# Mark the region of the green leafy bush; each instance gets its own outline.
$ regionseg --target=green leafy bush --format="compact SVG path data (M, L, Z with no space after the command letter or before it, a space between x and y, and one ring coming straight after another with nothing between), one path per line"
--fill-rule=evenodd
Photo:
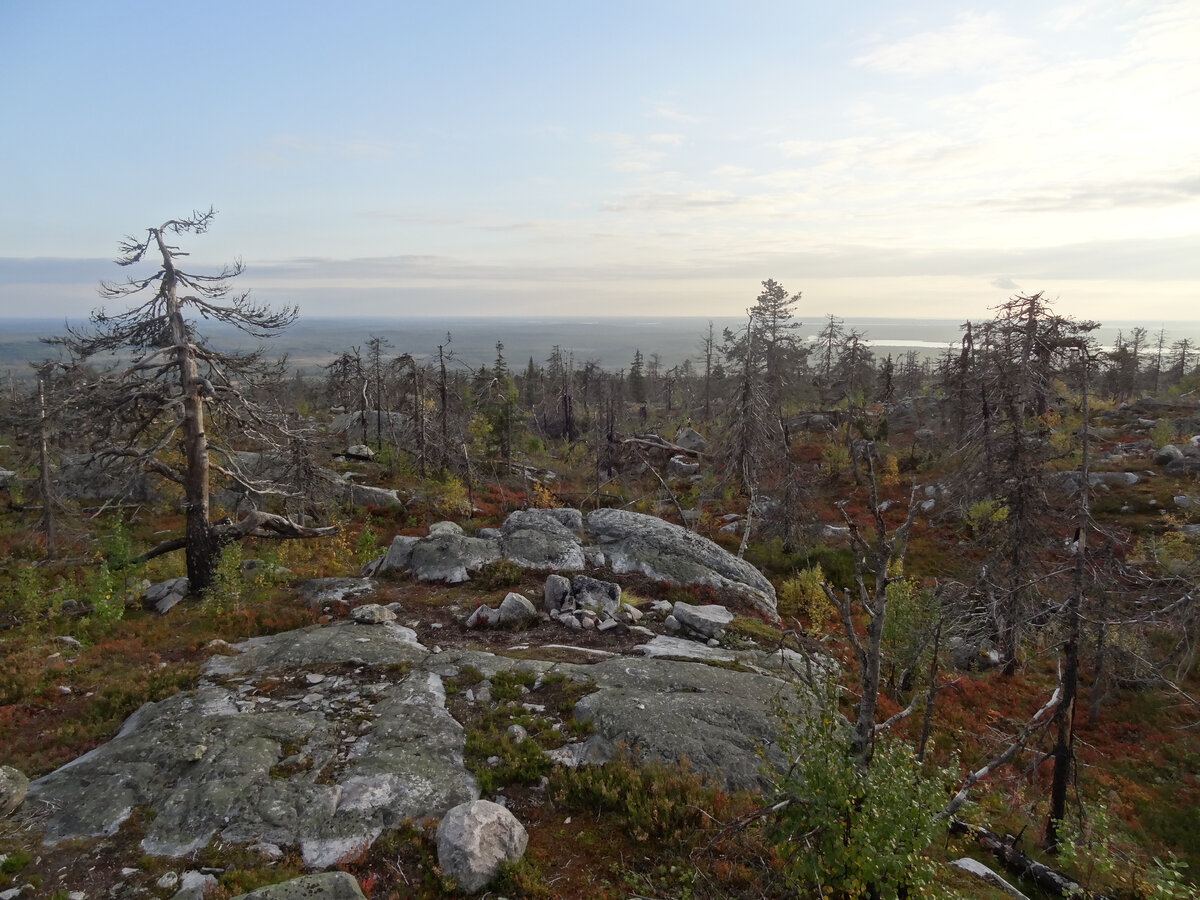
M831 697L820 714L801 720L781 713L780 747L794 764L783 775L773 774L778 792L788 802L770 822L768 834L791 877L825 896L845 898L900 896L932 896L936 862L927 851L946 826L935 818L946 799L951 773L918 763L910 748L902 740L886 738L878 741L867 767L859 767L849 754L849 728Z

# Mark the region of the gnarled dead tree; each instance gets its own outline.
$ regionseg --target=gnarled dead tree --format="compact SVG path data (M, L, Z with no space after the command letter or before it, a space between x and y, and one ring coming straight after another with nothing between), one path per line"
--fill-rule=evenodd
M266 362L261 348L246 353L215 350L196 330L197 318L232 326L255 338L266 338L291 324L298 314L293 307L275 311L233 291L231 280L244 271L240 260L209 276L180 270L177 262L188 254L169 242L172 235L206 233L215 214L212 208L147 229L144 237L128 237L120 243L117 264L127 268L157 257L158 263L150 273L101 285L100 297L111 302L137 298L137 305L121 313L94 312L87 327L68 329L68 335L49 342L65 349L76 367L97 357L116 357L106 368L84 380L72 401L88 431L97 458L123 458L183 488L186 519L185 536L163 542L143 555L143 559L181 548L186 550L188 578L194 591L209 587L222 546L248 536L313 537L334 533L332 527L304 527L283 516L255 510L238 522L210 522L210 471L219 470L242 489L256 495L283 492L278 485L247 478L231 465L222 465L211 457L209 421L213 421L222 439L260 450L286 447L288 435L280 417L249 397L252 386L264 378L277 377L279 367Z

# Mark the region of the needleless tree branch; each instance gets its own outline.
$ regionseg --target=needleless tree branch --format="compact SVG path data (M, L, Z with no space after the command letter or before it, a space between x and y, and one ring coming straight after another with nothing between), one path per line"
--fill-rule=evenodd
M210 587L221 547L248 536L313 537L334 533L333 527L309 528L271 514L255 512L234 524L210 522L210 434L205 421L215 415L235 437L278 449L288 434L269 412L246 396L250 386L276 374L277 367L266 363L261 349L241 353L217 351L196 331L196 318L232 326L252 337L266 338L289 326L298 314L294 307L273 310L233 291L231 281L245 270L240 260L210 275L187 272L177 265L188 254L168 241L173 235L206 233L216 213L211 209L148 228L144 237L129 236L120 243L116 264L126 268L153 258L159 263L153 273L101 284L100 295L106 301L136 301L130 309L114 314L97 309L86 328L68 327L67 335L49 342L65 349L78 369L92 357L119 354L127 365L110 367L85 381L74 401L93 426L93 450L98 458L122 457L184 487L185 536L159 544L149 555L182 548L186 551L188 576L194 591Z

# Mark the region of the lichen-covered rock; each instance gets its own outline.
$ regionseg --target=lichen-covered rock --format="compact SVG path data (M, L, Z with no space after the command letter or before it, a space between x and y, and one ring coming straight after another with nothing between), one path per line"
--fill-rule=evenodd
M674 584L702 584L739 593L772 618L777 617L774 586L758 570L706 538L654 517L624 510L599 509L588 513L585 519L585 529L595 545L604 553L614 573L638 572Z
M30 785L47 844L113 833L138 805L152 809L141 849L157 855L182 856L205 846L213 837L240 843L298 844L306 866L324 868L371 843L385 829L402 820L434 815L479 795L474 778L463 766L464 731L447 711L440 677L418 669L404 676L395 664L421 662L427 654L410 631L386 622L367 631L347 622L243 642L238 657L213 657L206 668L206 676L242 675L228 686L207 679L195 690L144 706L128 719L115 739ZM338 675L318 682L288 672L320 663L382 667L359 684ZM255 690L258 681L275 685L268 696Z
M777 747L779 725L776 708L801 718L812 707L793 684L775 677L721 669L699 662L616 657L583 668L599 689L580 700L575 709L576 717L592 723L594 732L575 753L583 762L606 763L621 746L631 748L639 759L658 758L674 763L686 758L696 770L713 775L731 789L767 789L770 783L760 770L762 752L771 766L787 765Z
M418 542L418 538L411 536L396 535L386 553L372 565L370 575L381 575L406 569L409 565L413 546Z
M19 806L26 797L29 786L29 779L18 770L9 766L0 766L0 818L7 816Z
M584 552L576 537L564 528L560 533L541 529L523 528L503 534L500 545L503 557L523 568L556 571L583 571L586 562Z
M365 900L365 896L355 878L347 872L337 871L304 876L279 883L262 887L236 897L232 900Z
M372 592L376 585L368 578L331 577L310 579L299 586L299 593L307 602L309 606L315 608L334 603L345 603L355 597Z
M713 604L693 605L678 600L674 605L672 614L685 631L690 631L706 639L715 637L723 629L732 622L734 616L725 606Z
M677 446L681 447L687 450L698 451L703 451L707 443L706 439L699 433L691 428L685 428L677 432L674 442Z
M569 526L563 522L562 510L528 509L511 512L501 527L501 532L506 535L523 530L534 530L578 540L574 533L577 529ZM569 512L575 512L581 522L581 517L577 510L565 510Z
M578 609L588 609L615 615L619 609L621 597L621 585L581 575L572 579L568 607Z
M414 577L422 581L444 581L448 583L459 583L469 579L470 573L501 558L500 542L441 531L435 532L431 530L431 534L413 545L410 558L410 567Z
M1157 465L1167 465L1183 458L1184 454L1178 447L1172 444L1167 444L1155 451L1152 457L1153 463Z
M352 620L357 623L367 625L381 624L394 621L397 615L386 607L378 604L365 604L354 609L351 613Z
M498 627L515 628L523 627L538 620L539 614L533 603L528 599L519 593L511 592L506 595L499 608L496 623Z
M564 576L552 574L547 577L544 587L544 607L547 612L553 612L561 609L570 592L571 586L571 580Z
M453 879L463 891L473 894L479 892L497 876L501 862L518 860L524 855L528 842L528 834L517 818L504 807L487 800L478 800L455 807L443 816L437 831L438 862L443 874Z

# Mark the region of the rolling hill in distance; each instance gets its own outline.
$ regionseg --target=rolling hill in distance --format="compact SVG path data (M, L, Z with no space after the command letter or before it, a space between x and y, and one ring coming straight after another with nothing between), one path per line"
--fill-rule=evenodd
M448 348L459 365L475 368L495 361L497 341L504 344L503 354L513 370L522 371L531 357L540 366L556 344L579 365L592 360L611 372L628 368L636 349L648 359L656 353L665 369L700 356L699 343L711 320L719 343L722 329L743 327L747 317L607 318L603 317L461 318L333 318L303 315L293 326L267 342L270 355L287 354L292 367L313 376L335 356L354 346L362 347L370 336L382 336L392 343L388 355L411 354L420 359L434 355L450 334ZM923 356L936 356L961 337L961 321L953 319L845 317L844 328L865 334L877 357L902 356L913 349ZM40 339L65 333L63 319L0 318L0 372L22 380L27 374L28 364L56 353ZM1200 347L1200 321L1116 321L1103 324L1095 335L1100 346L1111 346L1119 335L1139 326L1148 329L1151 348L1162 329L1167 347L1184 337ZM255 342L231 328L205 323L202 329L215 345L229 349L252 346ZM799 316L801 335L813 339L825 323L824 315Z

